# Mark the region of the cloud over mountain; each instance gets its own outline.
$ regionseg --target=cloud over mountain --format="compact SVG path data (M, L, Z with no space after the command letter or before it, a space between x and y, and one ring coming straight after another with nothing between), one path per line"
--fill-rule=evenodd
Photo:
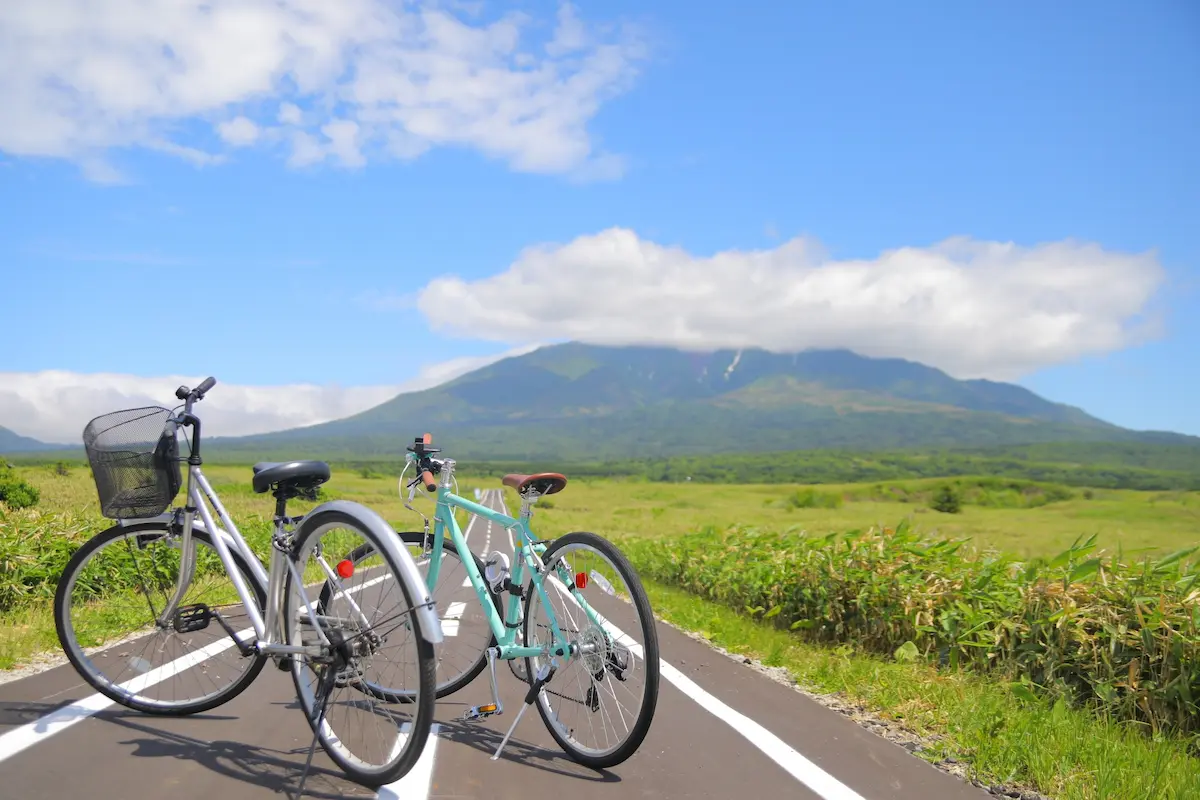
M1045 367L1130 346L1158 334L1159 322L1148 309L1166 274L1153 254L1126 254L1071 240L1028 246L955 237L928 247L901 247L868 259L830 259L815 242L798 237L769 250L729 250L705 256L642 239L632 230L612 228L562 244L527 248L504 272L474 281L448 275L431 281L418 295L418 306L435 329L511 343L551 339L571 339L599 344L654 344L691 349L757 347L786 352L809 348L848 348L867 356L906 358L941 368L954 376L1010 380Z

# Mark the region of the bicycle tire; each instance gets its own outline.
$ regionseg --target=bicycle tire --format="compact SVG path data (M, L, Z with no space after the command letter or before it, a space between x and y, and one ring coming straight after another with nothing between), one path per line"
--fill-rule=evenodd
M660 660L656 624L647 595L637 573L623 553L610 541L592 532L576 531L564 535L553 541L541 556L543 563L549 565L554 562L556 553L573 544L582 544L593 548L609 558L620 574L642 623L641 642L647 675L642 711L628 739L613 752L597 756L581 752L561 736L544 703L545 693L539 693L536 703L540 715L550 734L572 759L588 767L602 769L618 765L633 755L642 744L653 720L658 699L660 678ZM529 628L531 607L535 597L541 598L531 577L525 599L523 630L526 642L531 641ZM532 659L525 658L526 671L531 681L536 673Z
M76 671L92 688L120 705L144 713L161 716L184 716L210 710L232 700L244 691L256 678L267 661L267 655L255 654L250 668L225 689L203 700L171 704L151 703L114 690L112 682L99 680L82 662L83 650L73 635L74 627L67 615L68 594L77 580L77 572L95 551L115 540L154 532L169 533L172 527L168 522L156 521L115 525L95 535L81 546L72 556L60 577L55 596L54 613L57 636L64 653ZM230 550L235 564L254 593L260 612L265 606L265 590L258 584L242 556L235 550ZM209 533L193 528L192 539L214 548ZM230 638L230 647L235 645Z
M495 646L497 642L494 634L489 628L488 644L480 650L475 662L458 678L445 684L438 684L435 688L435 698L441 699L455 693L470 684L483 670L487 664L487 648ZM411 701L409 697L371 684L366 693L389 702L401 703ZM423 545L427 537L422 531L406 531L396 533L402 542L408 546ZM348 557L356 566L374 550L365 544L355 548ZM461 556L453 539L446 538L443 543L443 553L449 552L461 560ZM323 611L331 591L327 582L323 588L318 601L318 609ZM488 593L498 610L502 609L500 595L488 586ZM468 549L481 575L484 569L484 564L475 553Z
M408 625L412 627L417 655L419 685L414 694L418 707L401 753L392 764L380 768L368 769L351 762L331 741L330 737L317 724L310 699L301 683L301 672L306 666L301 659L291 658L291 671L300 707L310 727L331 759L353 780L363 786L376 787L393 782L411 770L424 750L432 724L435 702L436 664L433 645L422 634L422 619L415 611L415 601L402 577L404 573L391 559L370 528L351 515L339 510L323 510L306 516L296 530L293 550L289 557L293 559L304 550L309 537L332 524L353 529L371 543L371 549L376 550L399 586L409 615ZM284 620L292 619L293 614L293 580L290 569L284 592ZM294 628L288 624L285 635L289 644L298 644L292 640ZM297 570L303 575L303 565L297 565Z

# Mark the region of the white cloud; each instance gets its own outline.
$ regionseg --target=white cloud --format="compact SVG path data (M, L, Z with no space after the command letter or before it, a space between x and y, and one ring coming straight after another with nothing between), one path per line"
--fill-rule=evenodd
M371 157L415 158L433 146L472 147L521 171L613 177L624 162L597 150L586 128L604 100L628 88L645 49L635 30L627 26L589 27L568 4L561 8L551 36L540 42L525 42L527 29L544 29L524 14L511 12L489 22L468 6L465 19L452 14L454 4L402 4L388 0L215 0L148 3L143 0L44 0L0 3L0 151L22 156L48 156L74 160L95 181L118 182L121 175L104 158L109 148L139 146L170 152L199 164L215 163L221 157L177 140L197 120L212 127L226 146L290 147L288 162L296 167L331 159L353 168Z
M890 250L871 260L837 260L827 257L816 242L798 237L769 250L730 250L703 257L641 239L633 232L616 227L560 245L527 248L504 273L469 282L453 276L433 280L418 294L418 307L436 329L511 343L565 338L604 344L655 344L693 349L759 347L784 353L809 348L849 348L867 356L908 358L939 367L956 376L1011 380L1039 368L1128 346L1158 333L1157 319L1141 320L1165 274L1153 254L1125 254L1070 240L1028 247L956 237L927 248L909 247Z
M219 124L216 129L222 139L234 147L242 147L252 145L259 137L259 129L256 123L244 116L238 116L233 119Z
M238 385L220 382L197 407L205 436L237 436L281 430L343 418L385 402L400 393L427 389L506 357L532 351L534 344L494 355L459 358L424 366L414 378L393 385L353 386L302 384L259 386ZM51 370L36 372L0 372L0 425L26 436L53 443L80 444L82 431L91 418L111 411L153 405L173 408L179 404L173 393L179 385L196 386L205 376L169 376L147 377L115 373L83 373Z

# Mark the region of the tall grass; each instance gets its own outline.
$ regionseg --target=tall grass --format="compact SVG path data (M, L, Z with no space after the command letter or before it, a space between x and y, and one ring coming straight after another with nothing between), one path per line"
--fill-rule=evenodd
M113 525L112 521L91 514L33 509L10 510L0 503L0 614L6 615L12 612L52 603L59 579L73 553L91 537ZM113 561L103 587L94 587L98 595L111 588L114 592L136 583L139 576L132 561ZM263 557L269 548L270 524L266 519L252 518L244 521L241 531L254 551ZM196 568L199 575L218 574L224 567L215 556L198 560Z
M51 602L60 575L74 551L85 541L112 523L91 515L35 509L10 509L0 502L0 612L5 612L39 602Z
M1090 707L1114 719L1131 722L1154 732L1200 734L1200 577L1188 559L1196 548L1133 564L1095 552L1094 536L1051 558L1024 562L991 551L980 554L961 549L962 541L922 535L904 525L816 537L734 526L725 532L711 528L659 542L631 539L621 543L646 576L765 618L818 642L849 642L868 651L982 671L1009 680L1030 697L1045 694Z

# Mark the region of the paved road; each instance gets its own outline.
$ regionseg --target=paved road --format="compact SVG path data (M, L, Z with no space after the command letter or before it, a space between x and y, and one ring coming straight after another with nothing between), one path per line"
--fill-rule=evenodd
M305 788L305 798L551 798L566 793L573 798L785 798L835 800L983 800L988 796L824 707L662 624L658 626L663 677L655 720L638 754L611 771L599 772L576 765L556 745L533 707L527 711L499 761L489 759L520 706L524 687L502 663L496 671L506 714L470 725L455 721L467 706L490 701L491 690L486 669L471 685L438 703L437 726L418 766L398 783L375 792L348 781L318 746ZM162 719L127 711L97 695L66 665L0 686L0 799L83 798L99 800L294 798L312 735L297 706L290 677L268 665L248 692L214 711L181 719ZM454 636L469 636L474 596L465 586L460 599L439 602ZM503 529L479 518L466 531L477 554L498 547L511 551L511 539ZM502 493L492 490L483 496L489 507L502 508Z

